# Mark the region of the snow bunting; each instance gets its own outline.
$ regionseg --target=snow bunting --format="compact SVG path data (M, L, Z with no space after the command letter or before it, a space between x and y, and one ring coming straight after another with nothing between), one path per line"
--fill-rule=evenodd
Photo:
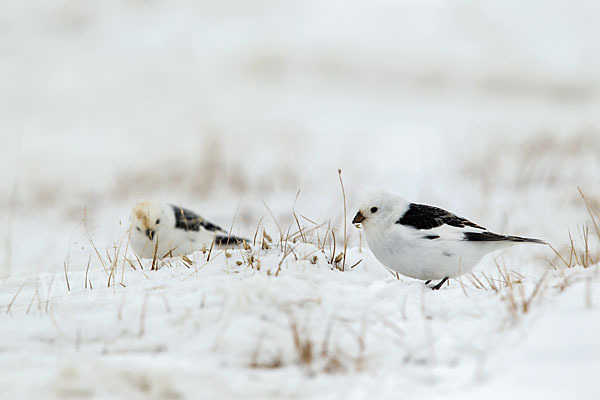
M151 201L142 201L135 205L132 212L132 219L130 243L135 253L142 258L153 258L155 254L157 258L185 255L200 250L204 247L210 247L214 239L215 245L220 246L234 245L247 240L228 235L225 230L207 221L194 212L179 206Z
M426 205L410 203L399 197L385 192L376 192L366 196L352 222L354 224L362 224L369 248L380 262L392 270L406 276L427 281L442 280L431 289L437 290L449 279L471 271L476 264L488 253L520 243L546 243L540 240L515 236L507 236L489 232L485 228L466 219L439 208Z

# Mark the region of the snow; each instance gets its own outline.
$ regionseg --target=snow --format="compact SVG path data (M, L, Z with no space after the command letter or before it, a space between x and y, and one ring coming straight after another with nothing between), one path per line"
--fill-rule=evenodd
M230 398L489 398L598 399L595 377L600 366L599 240L577 188L581 188L596 211L600 197L600 75L598 6L588 1L472 2L459 0L422 2L378 0L363 4L332 1L162 2L13 2L0 5L0 170L0 222L4 228L0 234L0 399ZM496 231L546 239L569 261L569 232L579 253L569 269L545 246L522 246L486 257L474 271L484 290L467 277L433 293L417 281L392 275L373 258L358 230L349 224L360 198L369 190L383 188L411 200L441 206ZM164 261L153 271L150 260L123 262L130 208L144 197L181 204L244 237L265 230L274 240L269 249L239 250L192 255L192 265L178 259ZM348 201L348 248L344 272L330 263L343 247L343 205L337 170L341 168ZM297 231L294 211L303 227L325 224L303 240L278 244L278 224L285 233ZM588 225L591 262L584 269L582 229ZM331 239L328 225L335 229L337 249L333 255ZM109 287L110 259L118 261ZM498 283L510 272L513 288ZM495 281L499 291L492 289L485 276ZM520 307L532 297L526 313Z
M118 283L107 288L105 271L96 269L88 272L93 289L84 289L85 271L69 272L71 291L67 292L65 276L42 274L4 280L0 304L8 304L22 286L2 324L4 374L2 378L3 399L25 394L29 397L154 398L194 398L200 390L203 398L256 397L387 398L401 392L408 397L474 397L492 391L500 397L516 390L523 394L547 398L569 396L594 399L592 385L599 354L596 329L597 303L586 305L583 287L589 278L592 292L599 290L598 268L571 273L580 280L559 294L553 281L528 314L514 316L501 296L490 290L478 290L455 282L447 289L434 293L419 282L394 277L378 265L369 252L348 251L348 263L363 258L363 262L349 271L331 270L324 254L310 244L299 244L297 261L290 257L276 277L274 271L283 254L277 249L251 251L262 264L261 270L234 263L245 259L234 252L229 259L222 252L207 264L202 261L188 269L181 261L167 260L159 271L126 268L122 285ZM304 363L294 340L294 328L301 343L311 342L311 360ZM316 263L301 259L303 254L318 254ZM533 284L528 281L525 292L530 295ZM196 258L203 261L207 256L197 252Z

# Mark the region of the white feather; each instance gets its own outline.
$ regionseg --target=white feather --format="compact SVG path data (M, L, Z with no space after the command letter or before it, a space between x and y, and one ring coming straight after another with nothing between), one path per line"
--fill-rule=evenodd
M215 233L200 226L198 231L181 229L176 227L176 220L172 206L168 204L151 201L143 201L135 205L132 211L130 245L135 253L142 258L153 258L155 253L158 258L169 256L179 256L189 254L200 250L204 247L211 247ZM147 230L153 231L152 238L147 234Z
M366 235L368 246L379 261L390 269L408 277L425 280L436 280L448 277L452 278L470 272L479 261L487 254L493 251L511 246L518 243L509 240L489 241L473 241L465 240L465 232L487 232L485 229L444 225L430 229L417 229L411 226L396 223L409 209L410 203L400 197L381 192L377 192L367 196L362 203L359 211L365 218L361 223ZM425 236L439 236L439 238L429 239Z

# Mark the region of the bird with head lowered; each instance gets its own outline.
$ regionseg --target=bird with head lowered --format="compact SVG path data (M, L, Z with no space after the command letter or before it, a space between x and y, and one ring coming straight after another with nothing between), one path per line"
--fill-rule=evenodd
M209 222L194 212L180 206L152 201L142 201L135 205L132 211L131 222L131 234L130 241L132 249L140 258L160 258L184 255L200 250L213 244L220 247L232 246L236 244L241 244L245 239L229 235L227 231Z

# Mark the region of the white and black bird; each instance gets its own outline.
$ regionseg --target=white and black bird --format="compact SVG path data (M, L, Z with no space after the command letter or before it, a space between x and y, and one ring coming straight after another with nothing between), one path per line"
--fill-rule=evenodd
M388 268L406 276L427 281L440 280L432 289L437 290L449 279L470 272L477 263L488 253L520 243L546 243L537 239L503 235L490 232L485 228L466 219L437 207L407 202L403 198L384 192L376 192L366 196L352 222L354 224L361 224L365 232L368 245L377 259Z
M229 235L227 231L207 221L197 214L183 207L154 201L142 201L135 205L132 211L130 244L135 253L142 258L158 258L171 257L189 254L212 245L223 247L241 243L248 240Z

